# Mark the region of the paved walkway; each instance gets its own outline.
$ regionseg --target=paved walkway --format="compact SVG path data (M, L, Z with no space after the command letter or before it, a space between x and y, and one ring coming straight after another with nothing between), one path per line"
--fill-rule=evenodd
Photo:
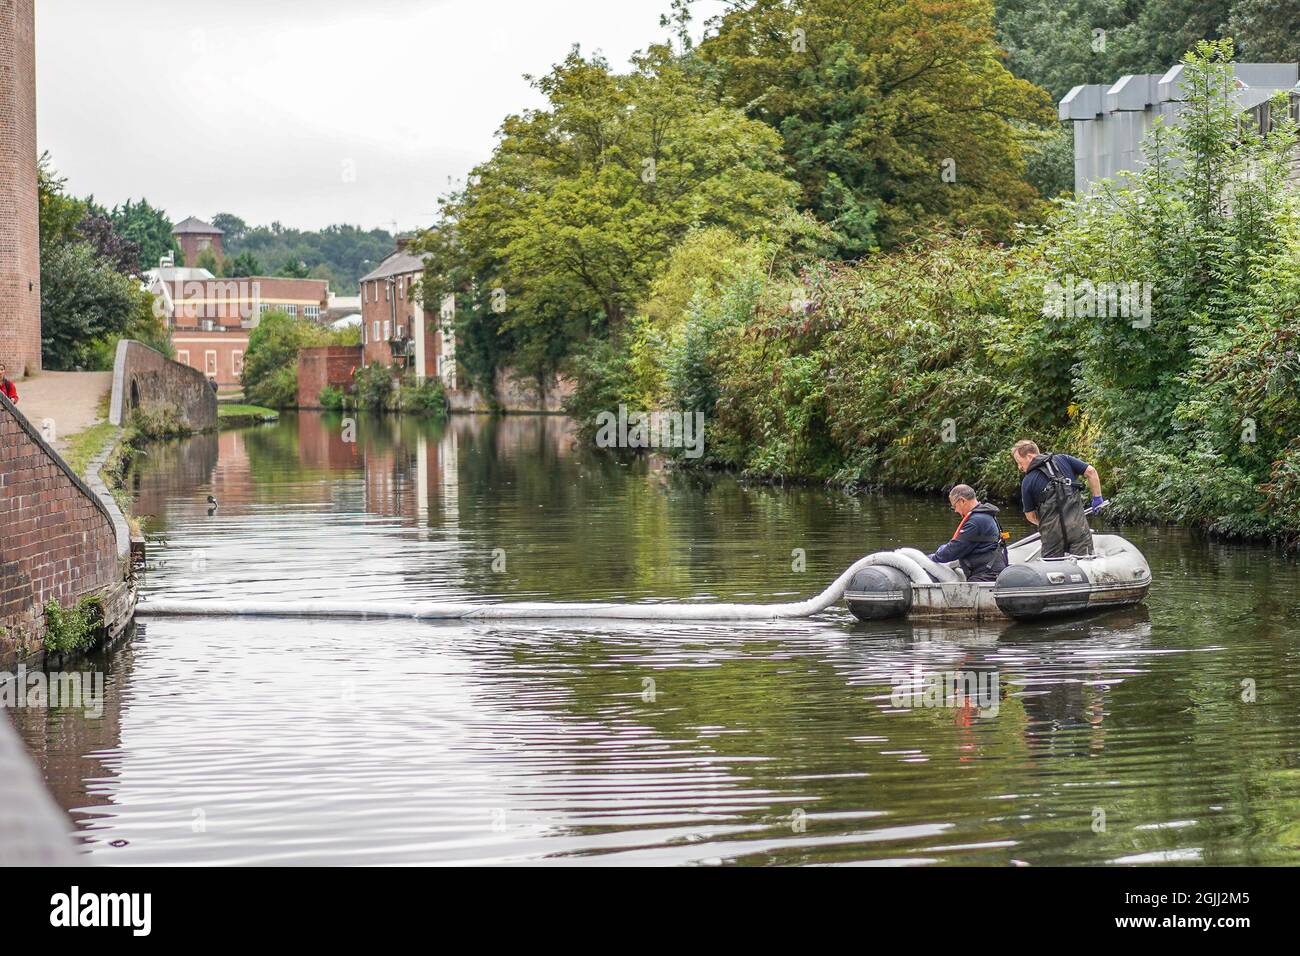
M16 383L19 394L19 409L39 429L47 418L53 422L55 438L53 446L61 452L67 445L67 438L101 421L106 417L99 412L102 401L111 392L112 372L61 372L45 371L36 376Z

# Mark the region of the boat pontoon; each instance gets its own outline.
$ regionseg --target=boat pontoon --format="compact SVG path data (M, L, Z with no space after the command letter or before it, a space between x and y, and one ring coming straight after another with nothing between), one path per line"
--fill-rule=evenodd
M862 621L909 616L933 616L976 619L1003 617L1026 619L1136 604L1145 598L1152 580L1148 563L1136 546L1118 535L1093 533L1093 555L1042 559L1041 544L1036 535L1008 547L1009 564L993 582L967 582L956 564L938 564L916 549L906 548L876 554L871 565L856 572L843 594L849 610Z

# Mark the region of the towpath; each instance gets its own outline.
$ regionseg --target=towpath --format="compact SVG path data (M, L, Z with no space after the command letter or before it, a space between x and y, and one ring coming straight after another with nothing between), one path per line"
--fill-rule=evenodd
M104 420L103 400L111 390L113 372L64 372L44 371L38 375L16 383L20 399L18 407L35 426L41 428L47 419L53 423L54 439L52 443L57 450L62 451L66 448L68 438Z

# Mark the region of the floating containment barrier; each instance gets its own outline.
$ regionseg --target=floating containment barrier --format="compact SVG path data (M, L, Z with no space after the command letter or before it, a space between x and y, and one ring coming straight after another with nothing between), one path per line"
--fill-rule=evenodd
M1041 559L1037 542L1028 540L1008 548L1010 564L994 582L966 582L957 569L930 561L921 551L909 548L874 553L855 562L819 595L801 602L772 604L707 603L428 602L396 603L389 601L278 601L150 598L139 603L137 617L196 616L245 616L340 619L443 620L613 619L651 621L757 621L810 617L843 600L854 615L863 620L913 616L976 619L1008 617L1022 619L1140 603L1151 583L1149 566L1137 547L1118 535L1093 534L1094 555Z

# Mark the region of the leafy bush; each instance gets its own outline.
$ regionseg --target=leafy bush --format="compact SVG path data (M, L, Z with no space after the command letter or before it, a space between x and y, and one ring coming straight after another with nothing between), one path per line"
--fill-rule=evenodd
M1283 99L1272 105L1272 122L1264 135L1241 117L1232 92L1231 42L1202 44L1185 58L1186 107L1181 125L1157 128L1148 139L1146 166L1086 198L1062 202L1047 224L1026 232L1018 247L992 246L974 235L937 233L897 251L848 264L782 256L782 243L734 243L716 231L693 234L670 255L641 312L608 341L590 342L573 362L578 387L567 408L582 420L622 402L706 412L706 462L757 473L934 491L962 480L996 496L1013 497L1020 478L1007 453L1014 440L1026 437L1097 463L1117 515L1194 524L1227 534L1300 536L1300 264L1300 198L1286 185L1298 133ZM1078 282L1080 288L1124 288L1152 290L1149 313L1095 307L1052 309L1055 292Z
M390 366L376 363L357 368L354 374L354 391L358 407L365 409L378 411L392 409L396 400L396 384Z
M402 379L398 395L398 411L422 417L445 418L448 412L448 403L443 384L438 378L430 378L417 382L412 374Z
M149 402L141 405L131 412L128 421L128 429L140 439L146 441L154 441L190 435L194 431L187 423L179 407L172 402Z
M298 392L297 366L296 359L292 364L282 366L272 371L255 384L245 388L245 397L250 403L277 409L290 408L296 405Z
M322 408L335 411L343 409L345 402L345 394L342 389L336 387L331 385L326 385L321 391L319 397L319 401Z
M725 291L719 301L730 314L710 363L720 371L716 421L709 434L712 451L723 460L758 473L920 489L940 488L960 480L990 489L1009 491L1017 479L1006 451L1033 420L1038 434L1049 438L1068 424L1068 373L1057 381L1028 382L1024 346L1036 342L1029 330L1040 320L1032 307L1017 305L1017 283L1027 264L1023 253L983 244L975 236L939 236L895 254L852 265L828 265L804 272L801 289L792 297L787 284L752 274ZM1039 351L1031 363L1052 365L1052 350Z
M1291 444L1300 426L1296 348L1300 333L1300 204L1286 182L1297 136L1284 99L1271 105L1272 125L1266 134L1241 117L1233 93L1232 42L1202 43L1184 59L1187 107L1179 126L1156 128L1145 145L1147 165L1103 191L1104 198L1068 205L1039 245L1055 277L1074 272L1095 282L1145 281L1153 291L1150 322L1115 315L1075 317L1067 333L1078 342L1077 398L1098 426L1097 448L1123 477L1117 513L1194 522L1225 533L1272 534L1291 527L1288 507L1274 497L1291 483Z
M99 629L103 626L103 605L96 595L83 598L70 608L64 608L51 598L44 607L46 629L44 645L48 653L73 653L88 649L94 642Z
M620 403L639 408L636 384L636 376L632 363L632 353L621 336L608 339L591 339L582 351L573 356L570 362L570 370L575 382L575 389L565 400L563 406L567 414L577 421L581 430L594 434L596 415L606 411L616 411Z

